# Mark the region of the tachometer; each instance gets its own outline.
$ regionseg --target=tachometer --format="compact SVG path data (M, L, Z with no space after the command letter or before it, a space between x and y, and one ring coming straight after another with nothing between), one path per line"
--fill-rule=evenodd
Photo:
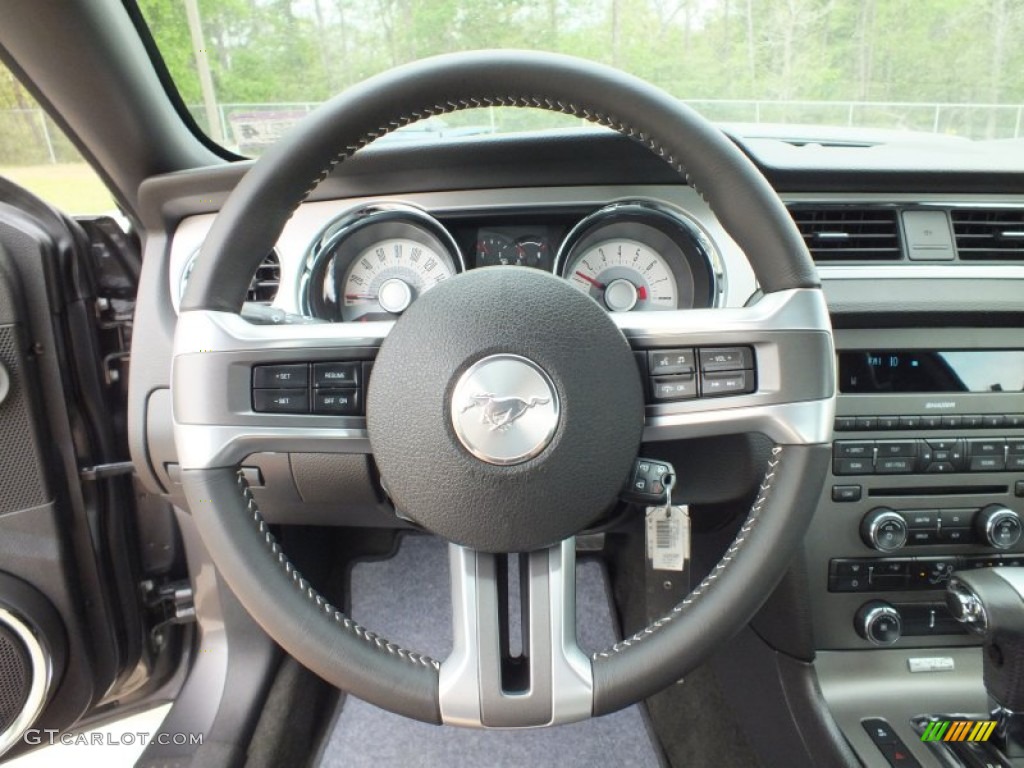
M567 275L571 283L594 298L612 311L629 311L635 309L676 309L678 305L676 280L671 269L660 254L649 246L636 240L618 238L599 242L582 252L568 268Z
M307 314L323 319L350 321L392 319L402 313L418 296L451 277L463 267L460 253L452 238L440 223L420 209L396 203L361 206L330 225L311 250L307 259L301 290L301 304Z
M648 201L630 201L607 206L582 220L568 235L560 248L556 262L556 271L578 289L588 294L608 310L614 312L668 310L713 306L716 294L717 272L712 248L703 233L689 220L672 210Z

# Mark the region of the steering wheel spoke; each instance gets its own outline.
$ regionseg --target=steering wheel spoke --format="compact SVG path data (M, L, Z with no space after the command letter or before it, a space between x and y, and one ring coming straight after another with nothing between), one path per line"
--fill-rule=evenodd
M370 453L364 410L366 374L380 344L394 323L258 325L234 313L194 309L180 314L175 342L173 377L175 432L181 466L187 470L233 465L254 452ZM341 381L321 381L322 364L334 363ZM257 369L266 366L288 366L284 369L266 368L258 374Z
M645 419L644 442L759 431L779 444L821 444L829 441L834 415L834 370L820 361L835 358L827 307L820 290L791 289L765 295L755 304L744 308L695 310L680 312L614 313L612 317L635 351L644 351L651 359L664 350L684 350L693 361L694 373L661 377L648 365L650 393ZM701 371L700 349L747 348L751 350L750 369L725 372L717 376L746 376L752 391L721 396L709 390L713 376ZM657 399L656 383L679 381L692 388L683 400Z
M522 649L519 657L510 658L508 595L504 556L479 552L453 544L450 548L454 642L453 652L440 668L440 706L443 723L474 727L537 727L573 722L592 716L593 685L590 659L579 648L576 641L575 584L575 539L570 538L552 547L521 555L519 575L521 590Z

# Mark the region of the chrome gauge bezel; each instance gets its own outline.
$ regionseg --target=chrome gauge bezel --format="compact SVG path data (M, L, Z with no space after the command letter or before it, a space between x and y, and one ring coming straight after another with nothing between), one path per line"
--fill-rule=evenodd
M553 272L564 279L569 280L568 269L580 252L606 239L619 238L636 240L657 252L670 269L680 290L689 279L682 267L688 268L692 276L692 301L687 306L679 306L679 295L675 309L710 308L718 306L724 292L722 260L711 239L696 222L683 212L651 200L632 199L614 202L581 219L563 239L556 255ZM666 241L672 252L664 253Z
M303 261L302 271L298 284L298 305L303 315L334 322L342 322L341 303L331 306L321 299L323 295L322 285L335 258L334 272L342 276L346 274L354 258L372 243L389 238L404 238L422 243L448 259L454 274L465 272L466 267L464 258L455 240L446 228L424 209L406 203L386 201L358 205L331 221L314 240Z

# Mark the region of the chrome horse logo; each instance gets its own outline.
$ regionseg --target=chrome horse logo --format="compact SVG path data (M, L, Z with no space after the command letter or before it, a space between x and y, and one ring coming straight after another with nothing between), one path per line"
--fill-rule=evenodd
M527 400L519 397L497 397L492 393L470 395L470 403L462 408L462 414L477 407L481 410L481 421L489 426L491 431L505 431L518 419L530 409L540 405L545 405L551 402L549 398L532 397Z

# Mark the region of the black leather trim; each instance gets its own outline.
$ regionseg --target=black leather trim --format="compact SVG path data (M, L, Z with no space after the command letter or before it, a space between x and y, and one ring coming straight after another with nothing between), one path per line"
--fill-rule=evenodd
M378 137L423 117L474 107L496 105L544 108L580 117L613 128L645 145L697 186L729 233L746 253L764 291L818 286L816 272L801 236L774 191L750 160L719 130L665 92L620 71L572 57L525 51L487 51L441 56L395 69L360 83L322 106L261 158L230 195L207 237L180 308L239 311L251 275L297 206L335 166Z
M671 612L644 630L593 657L594 693L594 716L610 713L656 693L668 681L682 678L753 617L787 569L813 515L821 484L813 478L824 478L830 454L828 445L775 447L759 496L732 545L712 572Z
M428 657L412 653L369 632L336 609L307 582L285 556L259 514L250 491L234 468L220 468L207 470L184 470L187 480L183 483L196 524L206 546L216 554L217 568L247 611L282 647L331 684L394 713L434 724L441 722L438 700L438 663Z

